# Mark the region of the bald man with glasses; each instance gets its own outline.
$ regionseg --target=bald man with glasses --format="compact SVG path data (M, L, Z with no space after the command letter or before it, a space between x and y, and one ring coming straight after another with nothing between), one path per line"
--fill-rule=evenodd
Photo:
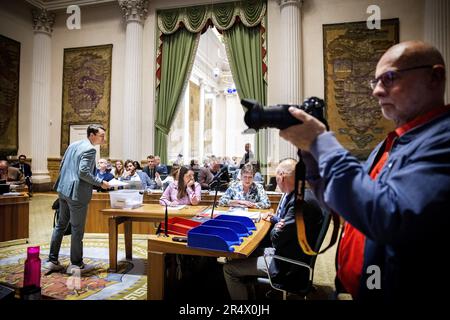
M446 266L432 261L448 251L448 231L450 227L450 107L444 103L446 76L444 59L437 49L421 41L408 41L392 46L380 59L376 67L375 78L369 81L373 96L378 100L383 116L395 123L395 129L373 150L364 165L342 147L332 132L327 132L324 125L299 109L291 108L290 113L304 123L281 131L280 135L302 150L307 168L307 179L321 202L342 216L346 221L338 249L337 264L337 288L350 293L354 299L395 301L404 300L444 299L450 283Z

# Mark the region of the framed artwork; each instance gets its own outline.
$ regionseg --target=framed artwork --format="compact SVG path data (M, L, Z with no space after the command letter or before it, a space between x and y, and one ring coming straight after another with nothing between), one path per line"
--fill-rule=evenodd
M90 124L102 124L107 131L109 137L110 111L111 73L112 44L106 45L64 49L63 74L62 110L61 131L61 155L62 157L70 142L71 129L81 126L86 126ZM109 157L109 138L100 148L100 157Z
M20 51L21 43L1 35L0 34L0 122L0 156L5 157L11 155L16 155L18 150L18 113L20 62Z
M325 98L327 105L327 115L330 129L335 132L340 143L354 155L362 160L367 158L372 149L386 137L387 133L394 129L394 125L383 117L377 101L371 94L372 90L369 85L369 80L374 78L376 65L379 59L386 50L399 41L399 19L390 19L381 21L381 29L367 29L366 21L360 22L344 23L323 25Z

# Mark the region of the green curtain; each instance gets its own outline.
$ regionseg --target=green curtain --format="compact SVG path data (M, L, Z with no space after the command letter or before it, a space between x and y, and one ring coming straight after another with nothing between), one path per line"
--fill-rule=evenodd
M167 136L170 130L171 125L175 115L177 105L186 82L187 76L190 72L198 43L199 33L192 33L183 28L173 34L163 36L163 40L161 66L161 79L159 87L157 89L157 107L155 129L155 152L161 156L161 163L167 163Z
M232 73L236 86L240 99L248 98L257 100L264 105L266 104L266 85L263 74L263 63L261 39L261 27L259 26L250 28L245 26L241 23L236 23L233 27L227 30L223 31L223 34ZM256 159L260 162L262 174L266 177L267 161L267 129L261 129L256 136Z
M228 39L225 45L234 53L227 53L231 65L233 77L236 83L240 98L254 98L265 104L266 100L266 88L265 39L264 24L266 12L266 0L245 0L247 1L230 2L157 11L158 30L163 36L158 38L157 69L157 100L155 138L155 154L160 154L162 162L167 162L167 136L174 117L177 105L190 71L198 42L198 37L210 19L216 28L224 32L224 37ZM262 174L265 174L267 159L267 135L266 130L260 130L257 136L256 151L257 158L261 164ZM181 31L183 36L178 35Z
M164 34L171 34L175 32L183 26L191 32L196 33L201 32L210 18L216 28L220 30L225 30L231 28L234 24L237 17L246 27L253 27L259 25L264 18L266 13L266 0L247 0L245 1L221 3L211 5L195 6L182 8L163 10L158 11L158 28Z

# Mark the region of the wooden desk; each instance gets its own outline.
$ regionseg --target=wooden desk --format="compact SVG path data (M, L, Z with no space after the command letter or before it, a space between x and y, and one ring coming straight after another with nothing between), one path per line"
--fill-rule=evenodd
M137 209L114 209L110 208L101 210L102 214L109 217L108 219L109 231L109 252L110 270L117 271L117 259L118 237L118 226L123 223L124 225L125 250L127 259L132 259L132 221L147 222L159 222L164 220L165 207L158 204L145 204ZM187 206L179 210L168 208L169 217L184 217L189 218L194 216L207 208L206 206Z
M108 192L94 192L92 199L89 205L85 229L85 233L108 233L108 217L100 212L104 209L110 208L110 197ZM154 228L151 224L134 221L133 226L134 234L154 234ZM143 200L144 204L159 204L159 199L162 193L152 193L150 194L144 194ZM282 193L274 193L270 192L268 196L271 202L271 207L275 212L281 198ZM201 197L200 206L212 206L214 199L214 194L202 193ZM119 226L119 233L123 233L124 231L122 226ZM218 194L218 199L220 199L220 194Z
M172 241L172 234L167 237L159 237L155 235L151 235L148 241L148 248L147 293L147 299L152 300L162 300L164 296L165 268L165 254L175 254L192 255L212 257L227 257L237 259L247 258L258 246L270 228L270 222L262 220L256 224L257 230L250 236L245 238L242 244L238 246L234 246L235 250L234 252L217 251L211 250L192 248L187 247L186 243L176 242ZM269 210L257 210L264 212Z
M6 196L0 195L0 242L22 239L29 239L29 198L24 192L20 195L14 196Z

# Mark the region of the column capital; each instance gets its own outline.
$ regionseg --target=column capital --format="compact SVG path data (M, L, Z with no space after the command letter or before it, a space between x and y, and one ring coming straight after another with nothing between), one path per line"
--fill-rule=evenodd
M119 0L119 4L122 10L122 12L126 22L136 21L142 24L145 20L148 12L148 0Z
M53 30L52 28L55 20L55 13L48 12L47 10L43 9L32 9L33 27L34 32L37 33L39 32L51 35L51 34Z
M282 8L286 6L295 5L301 8L302 5L304 0L279 0L277 1L281 9Z

